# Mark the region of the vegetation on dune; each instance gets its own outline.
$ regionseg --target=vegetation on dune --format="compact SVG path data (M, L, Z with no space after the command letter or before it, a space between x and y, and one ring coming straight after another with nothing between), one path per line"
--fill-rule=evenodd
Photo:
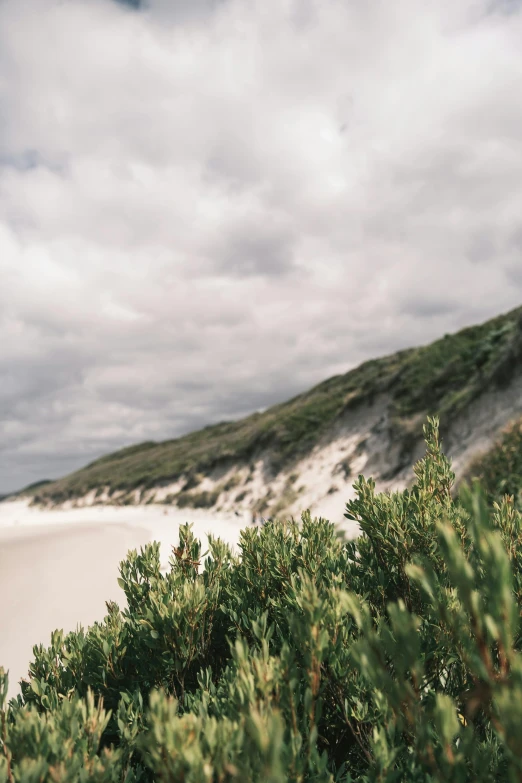
M416 349L404 363L397 383L394 388L394 410L398 416L408 416L436 409L446 416L451 416L460 410L485 388L489 382L494 381L500 385L509 383L517 368L517 362L522 356L522 307L478 326L465 329L452 336L447 335L443 338L424 348Z
M516 507L522 512L522 417L511 424L491 450L472 464L468 472L469 477L477 478L482 484L490 502L498 499L506 494L513 496Z
M207 474L216 468L246 464L261 456L269 456L269 468L275 474L307 454L327 436L348 411L365 403L371 404L378 395L385 394L389 397L391 426L394 439L412 443L422 437L422 422L426 415L443 414L446 424L490 384L507 384L522 357L522 307L482 325L465 329L454 335L448 335L430 345L405 351L377 360L370 361L343 375L333 377L289 401L238 421L221 423L173 440L160 443L148 442L130 447L99 459L80 471L44 487L35 496L36 501L62 502L103 486L112 491L129 491L138 487L146 489L200 473Z
M24 488L24 492L34 492L40 489L48 484L52 483L52 480L48 479L43 479L45 480L40 480L33 483Z
M452 498L453 473L439 446L437 422L430 420L425 430L428 453L415 467L416 483L410 491L377 495L373 481L358 477L355 499L347 504L346 517L358 521L362 532L356 542L341 540L329 522L304 514L301 524L280 522L242 531L238 557L221 541L211 537L206 557L188 527L183 525L166 574L160 571L159 545L151 544L120 563L120 582L128 601L126 610L108 602L106 618L88 629L68 634L54 632L50 648L37 647L21 695L5 705L5 675L0 670L0 782L67 781L169 781L173 783L394 783L451 783L522 780L522 640L520 622L522 603L522 517L508 497L489 509L478 486L463 489L459 502Z

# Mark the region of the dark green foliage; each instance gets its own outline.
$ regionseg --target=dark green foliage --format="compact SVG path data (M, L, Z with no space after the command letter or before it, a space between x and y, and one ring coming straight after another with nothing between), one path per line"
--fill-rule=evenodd
M224 422L174 440L161 443L148 442L127 448L102 458L76 473L42 488L38 502L49 500L59 503L86 493L101 486L127 491L137 487L148 488L176 480L183 475L207 474L215 468L241 466L261 456L268 458L268 469L276 473L310 452L351 409L363 404L370 404L382 394L387 395L393 437L404 443L404 454L409 455L409 447L422 437L422 422L427 414L443 414L445 424L489 386L509 383L522 358L522 309L520 308L480 326L469 328L424 347L403 351L388 357L368 362L343 375L333 377L289 401L235 422Z
M500 439L489 452L475 462L468 471L470 477L478 478L488 496L490 502L501 500L503 495L510 495L514 497L515 504L518 510L522 510L522 418L511 424Z
M217 488L211 491L208 490L195 493L193 492L189 493L184 491L173 497L173 500L179 508L184 508L188 507L197 508L210 508L215 505L221 492L221 488Z
M220 540L211 538L206 556L187 525L182 527L166 573L161 573L158 543L130 553L120 566L120 584L126 594L126 610L110 602L104 621L72 634L54 633L49 649L35 648L28 681L22 683L22 694L7 707L0 696L0 781L77 780L213 782L374 783L450 783L522 780L522 665L519 615L522 604L522 519L509 497L490 509L479 487L465 488L457 502L452 497L453 473L439 446L436 420L426 426L427 454L415 467L416 483L410 491L376 495L373 481L358 478L356 499L347 504L346 516L359 522L362 533L356 541L344 541L327 521L303 514L301 523L272 523L242 531L238 557Z

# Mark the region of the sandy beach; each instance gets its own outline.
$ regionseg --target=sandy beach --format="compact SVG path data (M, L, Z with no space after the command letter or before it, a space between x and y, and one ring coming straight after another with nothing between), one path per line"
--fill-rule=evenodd
M0 662L10 673L9 696L18 692L18 679L26 675L34 643L49 644L51 631L62 627L65 632L76 629L78 622L86 626L103 617L106 612L105 601L111 599L121 603L122 592L117 583L118 565L130 549L145 543L149 538L147 530L123 524L108 525L83 523L69 527L61 525L0 531L0 629Z
M19 679L27 674L28 663L32 658L33 644L49 644L51 632L56 629L73 630L80 624L86 627L103 618L106 611L105 601L114 600L123 606L125 602L123 593L117 583L118 565L130 549L138 548L153 540L160 541L162 566L167 567L171 546L178 543L179 525L187 521L193 523L194 532L206 548L208 532L224 539L233 546L237 543L240 530L250 524L251 519L202 511L183 512L170 508L166 511L161 506L115 507L96 507L66 510L42 511L28 507L26 502L0 502L0 659L0 664L10 672L9 696L17 694Z

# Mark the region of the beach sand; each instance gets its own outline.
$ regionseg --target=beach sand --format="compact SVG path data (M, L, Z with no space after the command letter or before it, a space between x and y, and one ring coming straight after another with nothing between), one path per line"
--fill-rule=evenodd
M119 562L126 556L128 550L146 543L149 538L148 530L124 524L105 525L100 523L18 529L0 530L0 664L10 671L9 697L18 692L18 680L27 674L28 663L33 658L32 649L36 643L49 644L51 632L56 629L74 630L80 622L85 627L103 618L106 613L105 601L111 599L123 605L125 596L117 583Z

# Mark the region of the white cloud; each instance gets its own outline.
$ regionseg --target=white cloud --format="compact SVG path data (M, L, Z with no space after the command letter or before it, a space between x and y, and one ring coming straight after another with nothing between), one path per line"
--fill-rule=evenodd
M366 4L336 0L204 0L185 2L150 0L138 10L111 0L5 0L0 6L0 341L0 492L50 472L57 475L104 451L135 440L169 437L205 423L264 407L375 354L414 344L517 305L522 295L522 162L522 69L520 4L479 0L369 0Z

